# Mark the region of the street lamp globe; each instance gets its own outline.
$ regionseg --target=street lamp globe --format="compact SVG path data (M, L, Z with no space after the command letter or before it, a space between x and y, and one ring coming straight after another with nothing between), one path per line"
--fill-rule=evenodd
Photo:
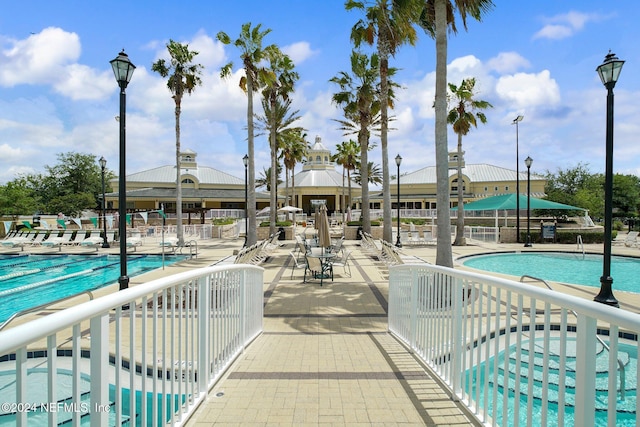
M618 79L623 65L625 61L620 59L613 53L609 51L601 65L597 67L597 71L603 84L606 88L610 84L615 85Z
M110 61L115 77L116 81L122 86L126 87L130 81L132 77L134 71L136 67L129 59L127 54L122 50L116 58Z

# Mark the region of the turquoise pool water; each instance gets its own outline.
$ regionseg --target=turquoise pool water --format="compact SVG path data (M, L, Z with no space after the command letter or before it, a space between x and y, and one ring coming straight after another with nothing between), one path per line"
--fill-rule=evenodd
M56 378L58 423L64 425L70 425L73 412L79 412L81 416L81 426L90 426L90 377L86 374L81 374L80 379L81 401L79 405L74 405L70 400L72 385L72 372L65 369L58 369ZM29 402L35 404L48 402L47 387L47 370L43 368L32 368L27 371L27 381L31 386L27 392ZM156 394L158 423L158 427L163 426L186 400L186 395L181 396L166 394L164 398L162 394ZM15 374L13 370L9 372L0 372L0 405L3 409L6 404L15 403ZM42 426L47 425L48 409L43 407L30 409L28 415L28 424ZM130 390L123 388L121 393L123 425L130 426ZM115 425L115 409L114 404L116 393L114 384L109 384L109 409L103 409L109 412L109 425ZM10 413L0 409L0 427L16 426L15 413ZM141 426L140 410L142 405L142 392L137 389L135 393L136 409L136 426ZM151 427L154 394L147 391L147 404L146 411L148 423Z
M546 280L595 287L599 288L603 267L603 259L602 255L575 253L549 252L521 252L519 253L506 253L472 256L460 259L466 267L516 276L529 275ZM611 264L611 275L613 279L613 290L640 293L640 258L613 256Z
M116 283L120 275L119 255L6 255L0 256L0 323L6 320L14 313L65 297L77 294L83 291L96 289ZM162 255L128 255L127 260L127 274L131 277L159 268L163 265ZM185 256L165 256L165 266L187 258Z
M518 347L514 345L499 354L497 363L498 369L497 383L493 383L495 356L488 361L488 375L486 362L464 372L464 387L467 393L480 394L480 406L484 407L484 387L475 387L484 383L485 377L489 379L487 409L490 416L494 418L499 426L514 426L515 406L519 407L519 425L527 425L526 413L528 402L526 379L528 375L529 363L534 364L534 380L531 424L537 426L542 425L541 402L542 393L546 393L549 403L549 409L546 426L553 427L558 426L558 393L559 359L553 345L559 347L559 339L550 341L549 362L549 386L545 391L542 386L542 364L544 363L542 349L536 345L535 355L529 355L529 341L524 339L521 347L522 363L518 374L515 363L515 355ZM626 362L626 389L624 401L618 397L616 426L636 426L635 408L637 393L636 373L637 347L619 343L619 358ZM606 426L608 413L606 407L608 396L608 373L609 354L598 344L596 363L596 405L595 426ZM575 340L567 339L567 364L565 384L565 412L563 425L574 426L575 378ZM519 374L523 378L520 383L521 393L517 403L515 395L515 379ZM509 401L507 413L503 413L502 398L505 392L509 392ZM492 408L492 398L494 389L498 396L498 408ZM505 372L505 357L509 361Z

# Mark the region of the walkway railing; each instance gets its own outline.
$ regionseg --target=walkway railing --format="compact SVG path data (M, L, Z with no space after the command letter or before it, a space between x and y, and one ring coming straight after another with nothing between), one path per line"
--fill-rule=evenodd
M167 277L117 292L0 332L0 367L3 379L3 388L0 394L0 422L18 426L37 425L55 425L70 420L75 424L87 416L91 425L122 425L136 416L140 425L182 425L205 397L207 392L249 342L262 332L263 306L263 269L255 266L239 265L224 265L195 270ZM66 374L71 380L66 390L59 376ZM69 397L59 401L60 395Z
M450 387L453 397L462 401L485 423L515 426L534 420L533 425L567 425L594 426L596 416L604 418L610 427L624 421L634 423L639 407L635 391L636 385L627 380L627 394L624 400L617 400L619 387L618 359L627 360L627 372L638 373L637 358L633 355L638 349L637 336L640 332L640 315L587 300L514 281L431 265L398 265L390 268L389 313L389 330L408 345ZM605 336L611 353L603 352L596 335ZM630 350L620 346L629 338ZM577 321L570 315L573 310L577 314Z

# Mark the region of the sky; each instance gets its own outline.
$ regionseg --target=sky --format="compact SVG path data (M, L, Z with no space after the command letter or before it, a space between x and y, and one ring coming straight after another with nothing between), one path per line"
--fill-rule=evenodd
M300 77L292 99L311 143L317 135L330 150L349 137L343 135L336 120L343 116L330 97L340 89L328 81L342 71L349 71L350 29L363 15L358 11L345 11L343 0L264 0L198 1L138 0L134 1L34 0L27 2L3 2L0 17L0 185L25 174L45 173L45 167L58 164L58 154L72 152L105 157L108 168L118 174L119 148L119 90L109 63L123 48L137 68L126 91L127 174L175 163L175 131L174 104L164 78L150 70L154 61L168 57L166 45L171 38L199 52L194 61L203 65L202 85L182 100L181 147L197 152L198 163L244 178L243 157L247 151L246 96L238 85L241 74L238 48L221 45L215 37L220 30L237 39L243 23L261 24L263 29L271 29L263 44L276 44L293 59ZM640 175L640 105L639 34L640 1L624 0L615 2L542 0L534 2L494 0L495 7L479 22L470 19L467 32L458 21L459 33L449 36L448 81L458 85L464 78L475 77L477 97L494 105L485 111L488 122L472 129L463 139L466 163L483 163L525 171L524 158L533 158L532 173L558 172L583 164L593 173L605 173L606 91L595 70L610 50L626 61L615 89L614 164L615 173ZM396 174L395 155L402 155L401 175L435 164L434 122L435 42L420 30L416 46L403 46L389 64L398 69L393 128L389 135L390 174ZM270 165L267 137L256 137L256 177ZM371 138L378 146L369 153L369 160L381 165L381 151L377 137ZM221 67L233 60L233 76L225 81L219 77ZM457 137L451 130L447 139L450 152L456 149ZM516 129L512 122L519 114L525 116ZM255 98L256 113L260 113L259 98Z

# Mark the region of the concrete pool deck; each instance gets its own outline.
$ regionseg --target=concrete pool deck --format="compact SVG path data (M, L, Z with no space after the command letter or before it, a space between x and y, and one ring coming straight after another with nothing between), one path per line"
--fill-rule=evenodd
M351 278L336 267L334 281L327 280L322 288L316 282L302 283L303 269L295 270L292 278L289 251L293 250L293 241L285 241L264 264L264 331L234 363L186 425L190 426L259 425L403 425L458 426L479 425L459 403L453 401L434 375L387 332L388 268L359 248L358 241L346 241L344 247L352 252ZM233 240L213 239L199 242L198 257L131 279L131 287L162 276L209 265L226 257L242 247L243 238ZM454 259L466 255L507 251L578 251L577 245L536 244L530 249L518 244L501 244L470 241L466 247L452 247ZM401 250L406 254L435 264L436 246L406 246ZM640 312L640 294L615 292L615 276L613 290L623 309ZM553 284L558 291L589 299L597 294L597 289L580 286ZM612 254L640 256L640 249L615 243ZM159 253L157 242L145 242L135 253ZM64 247L62 253L95 253L95 249ZM602 253L602 244L584 246L585 252ZM99 253L118 253L117 245L109 249L99 249ZM96 294L114 292L116 284ZM457 262L456 268L466 269ZM57 248L48 252L58 253Z

